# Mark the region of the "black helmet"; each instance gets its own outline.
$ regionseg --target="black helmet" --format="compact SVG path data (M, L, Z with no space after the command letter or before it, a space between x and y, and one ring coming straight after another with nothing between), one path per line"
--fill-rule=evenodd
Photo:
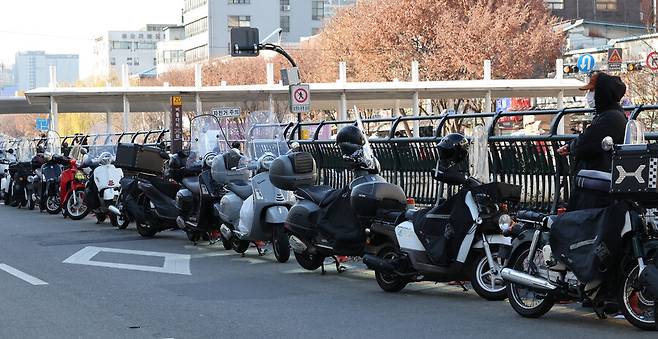
M339 146L343 155L348 156L353 154L364 147L366 141L365 137L362 132L358 127L351 125L341 128L336 137L336 142Z
M443 137L439 143L438 148L439 160L449 166L455 164L460 163L468 158L468 141L462 134L456 133L452 133Z

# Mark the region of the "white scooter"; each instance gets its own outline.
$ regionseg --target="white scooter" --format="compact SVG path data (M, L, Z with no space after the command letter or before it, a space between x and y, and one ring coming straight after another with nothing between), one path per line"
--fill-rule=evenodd
M116 168L113 164L114 156L108 152L102 152L97 159L90 161L88 160L84 162L92 169L92 174L93 180L89 180L87 183L85 199L88 209L95 213L98 223L104 222L108 215L113 226L118 226L117 214L110 213L117 203L120 192L120 182L124 175L122 169Z

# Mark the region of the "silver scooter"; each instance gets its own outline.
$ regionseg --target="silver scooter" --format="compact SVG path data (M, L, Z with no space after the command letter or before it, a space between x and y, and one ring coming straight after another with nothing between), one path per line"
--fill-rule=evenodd
M271 240L276 258L279 262L288 262L290 251L288 237L284 230L284 224L289 210L294 204L296 200L292 192L284 191L275 187L271 182L268 174L271 163L279 156L285 154L289 151L287 144L283 138L283 130L279 124L275 114L270 112L254 112L250 117L252 123L248 133L248 151L249 157L242 156L237 167L227 167L224 161L225 157L216 157L217 165L213 164L213 170L218 170L217 174L231 170L235 171L248 170L256 173L249 181L233 180L226 183L226 187L229 192L221 198L218 214L223 224L220 229L223 237L231 242L236 253L244 253L248 248L250 243L256 243L259 254L263 254L258 242ZM215 180L223 179L220 174Z

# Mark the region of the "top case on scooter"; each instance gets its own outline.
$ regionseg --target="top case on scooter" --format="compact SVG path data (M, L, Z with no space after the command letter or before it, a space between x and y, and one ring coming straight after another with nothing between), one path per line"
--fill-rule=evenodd
M454 195L441 204L433 207L422 210L415 214L413 222L415 232L421 242L425 248L429 259L433 264L446 266L451 264L457 257L462 242L473 223L472 217L468 208L465 203L465 199L467 190L462 190Z

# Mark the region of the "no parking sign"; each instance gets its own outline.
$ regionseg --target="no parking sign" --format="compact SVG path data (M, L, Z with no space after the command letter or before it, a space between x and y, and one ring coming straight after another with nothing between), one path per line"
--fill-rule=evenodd
M654 51L653 51L647 55L646 63L647 67L654 71L658 70L658 52Z

